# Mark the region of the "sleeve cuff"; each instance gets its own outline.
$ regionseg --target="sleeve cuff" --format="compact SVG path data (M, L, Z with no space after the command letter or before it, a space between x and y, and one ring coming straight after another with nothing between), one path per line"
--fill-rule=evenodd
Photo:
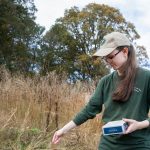
M74 117L73 122L78 126L82 124L81 121L76 118L75 119Z

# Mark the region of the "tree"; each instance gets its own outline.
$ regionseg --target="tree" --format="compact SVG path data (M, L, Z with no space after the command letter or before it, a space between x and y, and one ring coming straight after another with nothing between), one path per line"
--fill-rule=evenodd
M113 31L119 31L123 32L123 31L127 33L131 41L133 42L140 37L136 31L135 26L131 23L126 21L120 12L115 8L105 5L91 3L81 10L79 8L75 7L65 11L64 17L57 19L55 24L45 36L44 38L45 54L43 58L45 59L45 63L48 64L50 63L52 65L47 66L46 70L53 70L52 66L54 65L56 70L60 73L63 71L67 72L70 79L74 81L78 79L81 80L94 79L99 76L100 77L107 73L108 73L108 69L100 59L93 60L91 56L100 46L103 41L103 36ZM45 70L45 68L42 68L43 73ZM49 54L52 54L49 59Z
M37 11L33 2L33 0L1 0L0 3L0 15L1 13L0 22L0 65L5 65L9 70L13 72L15 71L19 71L24 73L32 71L36 63L36 59L38 46L37 46L39 41L40 41L41 36L44 29L45 28L41 27L35 23L35 17L34 15L36 11Z

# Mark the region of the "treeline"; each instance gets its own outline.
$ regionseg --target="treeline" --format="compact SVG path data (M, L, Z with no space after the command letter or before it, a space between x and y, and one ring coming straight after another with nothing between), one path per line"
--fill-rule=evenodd
M136 46L138 58L141 62L143 58L148 57L145 48L136 44L136 40L140 38L140 36L136 30L134 24L125 20L125 19L118 9L111 7L107 5L91 3L86 6L81 10L77 7L73 7L69 9L64 11L64 17L58 18L53 26L44 34L44 28L35 22L35 15L37 11L33 0L0 0L0 65L4 66L13 73L20 72L26 75L32 75L36 74L45 75L50 72L54 71L61 76L62 72L66 74L69 80L73 82L77 80L89 80L98 78L109 72L109 67L107 67L101 59L94 59L90 56L101 46L103 36L108 33L113 31L117 31L126 32L131 40L134 44Z

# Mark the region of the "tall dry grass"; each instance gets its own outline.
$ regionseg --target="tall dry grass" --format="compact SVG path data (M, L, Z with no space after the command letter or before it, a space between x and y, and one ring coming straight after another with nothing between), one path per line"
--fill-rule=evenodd
M58 145L52 145L51 140L53 133L59 128L60 128L72 119L79 110L85 105L88 94L93 92L94 87L94 83L87 84L79 82L73 85L68 84L65 79L61 80L55 73L51 73L44 77L37 76L33 78L26 78L21 75L12 75L5 69L1 68L0 71L0 149L29 150L34 149L69 150L92 150L96 149L99 140L100 128L100 116L95 118L94 120L88 122L66 134L62 140Z

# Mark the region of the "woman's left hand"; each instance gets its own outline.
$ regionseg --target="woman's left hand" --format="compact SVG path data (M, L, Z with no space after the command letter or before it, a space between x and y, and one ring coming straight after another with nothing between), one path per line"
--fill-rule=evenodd
M128 127L125 133L126 134L132 133L134 131L139 129L139 122L135 120L131 119L123 119L123 122L124 120L127 124L128 122Z

